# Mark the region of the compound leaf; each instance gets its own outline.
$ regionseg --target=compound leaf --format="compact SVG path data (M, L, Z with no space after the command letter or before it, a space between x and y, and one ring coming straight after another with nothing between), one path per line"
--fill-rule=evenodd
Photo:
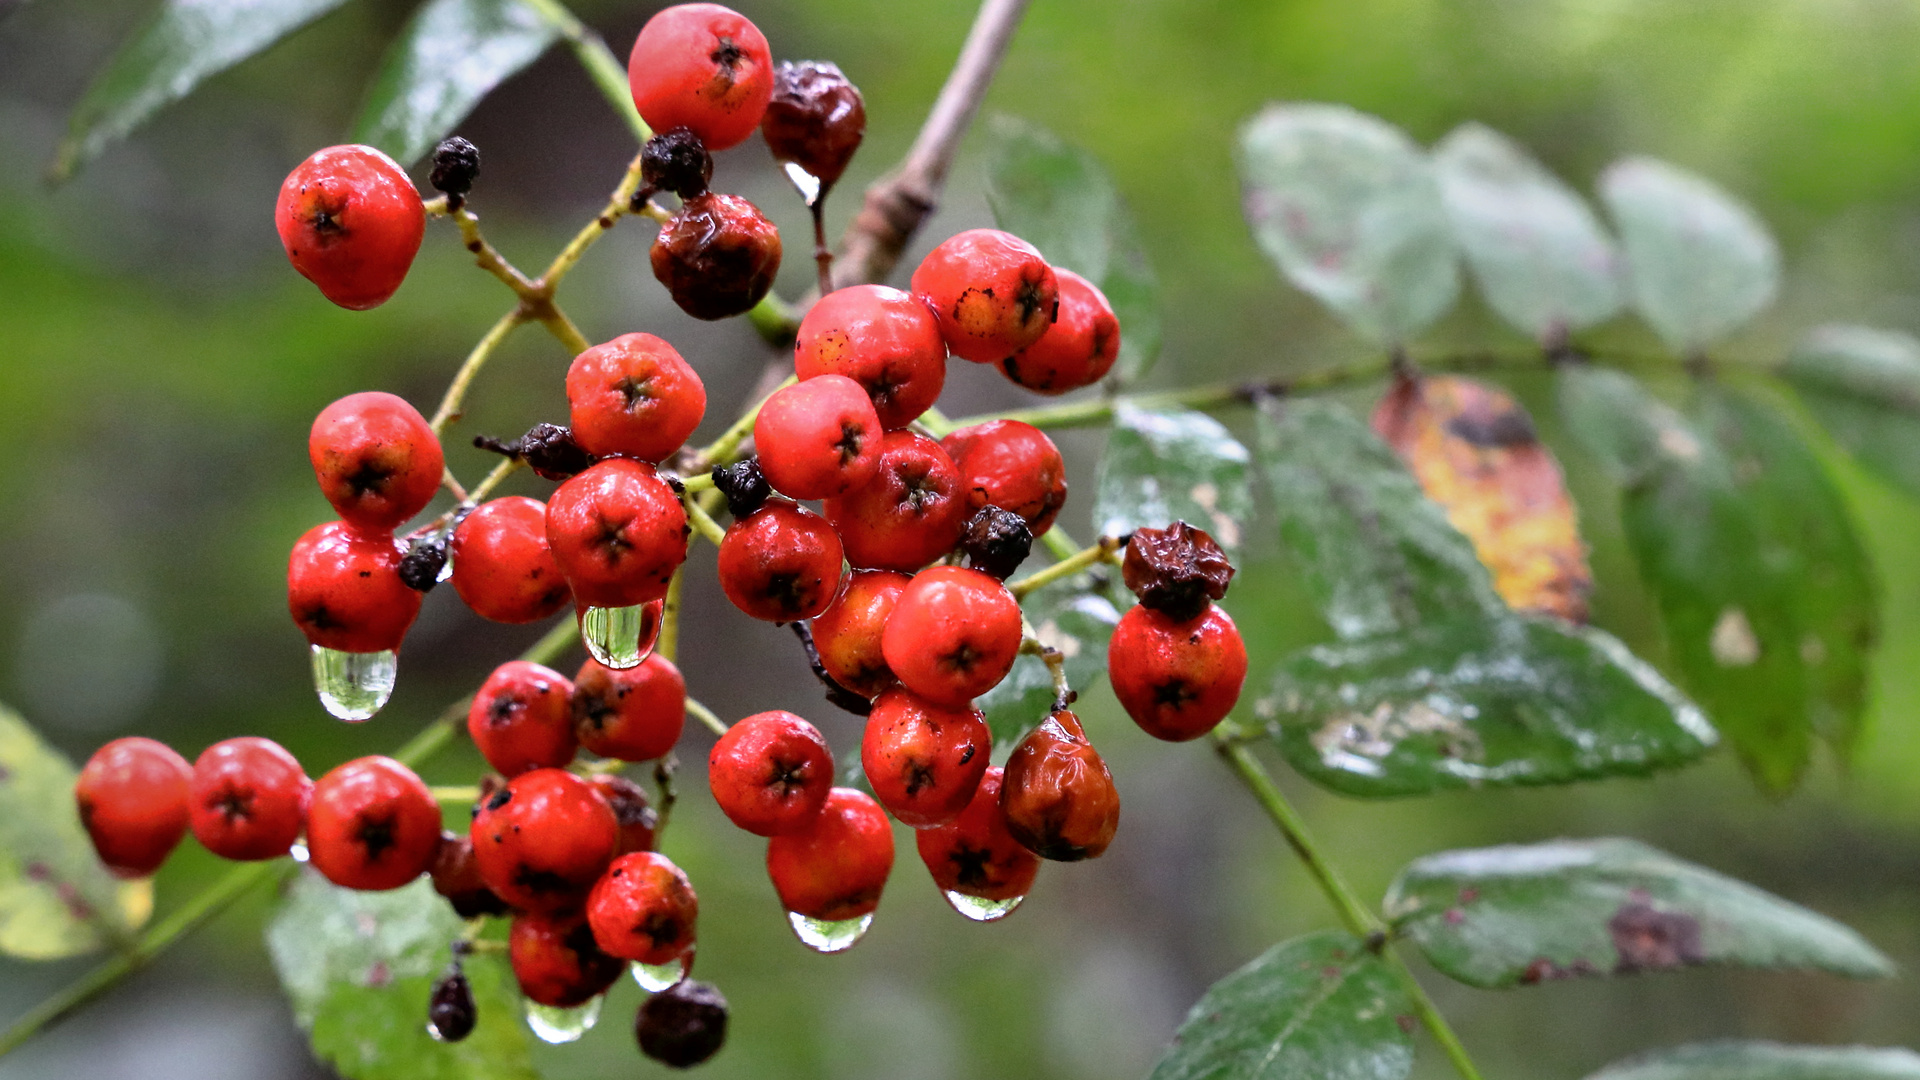
M1250 454L1219 422L1203 413L1181 408L1148 411L1123 404L1116 409L1108 444L1098 470L1093 521L1103 535L1119 537L1139 527L1163 527L1178 519L1208 531L1229 553L1238 547L1253 508L1249 474Z
M1836 442L1869 469L1914 496L1920 496L1920 341L1907 334L1848 325L1817 327L1792 352L1780 372Z

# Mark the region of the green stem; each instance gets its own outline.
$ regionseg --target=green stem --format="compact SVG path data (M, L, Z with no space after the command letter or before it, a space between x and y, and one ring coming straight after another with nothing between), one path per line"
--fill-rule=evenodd
M698 454L696 460L707 466L730 464L738 448L752 432L760 410L764 405L767 398L763 398L745 411L730 427ZM771 391L767 397L797 382L797 376L789 376Z
M776 293L770 291L762 300L745 314L749 324L771 345L777 348L790 348L798 331L801 315L797 307L779 297Z
M516 307L500 318L487 332L471 351L449 385L430 423L436 435L443 433L447 425L459 415L466 395L477 374L510 333L527 318L520 308Z
M626 68L607 46L599 34L583 24L570 10L556 0L525 0L567 39L577 59L595 86L632 130L639 142L643 143L652 137L652 131L641 118L633 103Z
M1103 537L1093 545L1073 553L1057 562L1020 580L1008 583L1007 588L1016 599L1023 598L1036 589L1071 576L1097 563L1114 561L1114 555L1117 545L1111 538Z
M717 546L725 540L726 531L693 496L689 496L683 499L689 522L694 531Z
M677 650L685 568L684 565L675 571L670 580L664 600L660 629L656 641L654 651L666 661L677 662Z
M688 697L685 704L685 709L688 715L692 716L717 735L725 735L729 726L707 707L695 699Z

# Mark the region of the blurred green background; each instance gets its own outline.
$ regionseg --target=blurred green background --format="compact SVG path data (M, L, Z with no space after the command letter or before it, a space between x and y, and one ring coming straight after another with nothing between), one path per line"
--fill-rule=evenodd
M332 308L288 268L273 234L270 203L286 170L348 129L381 49L411 10L406 0L358 0L214 82L56 191L38 178L87 79L151 6L150 0L37 1L0 16L0 415L10 465L0 476L0 693L77 759L113 735L145 732L193 755L214 739L254 732L283 741L313 772L394 745L539 631L482 624L440 589L409 639L393 704L365 727L328 720L308 689L304 642L284 613L282 566L291 540L328 513L304 459L305 426L323 404L354 389L390 389L429 409L460 358L507 300L438 224L397 299L365 315ZM1238 123L1272 98L1342 101L1387 117L1428 143L1469 118L1504 129L1581 187L1615 156L1649 152L1702 172L1753 203L1782 238L1789 278L1781 303L1726 353L1770 358L1813 323L1840 318L1920 331L1920 6L1901 0L1037 0L986 107L1037 121L1104 158L1137 211L1165 289L1167 348L1152 382L1167 385L1334 364L1362 348L1261 260L1240 221L1230 145ZM689 729L682 807L664 844L702 893L700 971L734 1002L731 1043L704 1075L914 1079L1141 1076L1202 988L1278 939L1334 921L1277 836L1203 746L1152 744L1097 690L1085 713L1126 801L1122 833L1103 861L1047 868L1024 910L994 927L965 923L929 887L904 829L894 882L869 940L843 957L817 957L791 939L762 869L762 843L725 825L704 793L705 734ZM1920 510L1842 461L1835 464L1879 565L1887 623L1864 750L1850 770L1823 760L1806 790L1777 804L1756 794L1726 754L1664 779L1366 805L1282 777L1358 887L1375 898L1406 858L1435 849L1562 836L1635 835L1851 922L1910 971L1920 970L1920 555ZM1634 1050L1718 1035L1909 1045L1920 1041L1920 988L1911 977L1871 986L1822 976L1696 971L1490 994L1428 980L1490 1078L1575 1077ZM235 911L77 1018L0 1062L0 1077L319 1077L278 994L259 936L263 897ZM634 147L566 53L557 51L500 89L460 128L486 155L475 205L508 257L537 266L604 197ZM782 57L835 59L866 92L870 135L828 217L843 224L863 186L903 152L966 32L971 5L870 0L758 0L742 4ZM712 430L731 417L772 354L742 325L696 324L673 308L645 268L651 226L627 223L591 254L562 297L591 339L644 328L672 339L708 381ZM858 720L823 705L787 632L739 617L713 587L711 549L695 550L682 663L692 692L727 717L784 706L816 720L844 755L857 746ZM486 464L463 440L563 416L564 351L531 329L492 362L448 451L457 473L476 478ZM1663 649L1597 471L1561 445L1597 568L1596 620L1656 660ZM1254 558L1227 602L1262 658L1320 636L1282 567ZM625 984L585 1043L540 1051L553 1077L655 1076L627 1030L637 991ZM755 198L803 252L804 213L756 142L721 156L715 186ZM906 264L939 237L986 221L977 139L963 149L947 201ZM86 966L0 963L0 1015L14 1015ZM1020 401L992 372L956 363L945 407L960 416ZM1064 435L1076 487L1063 520L1083 536L1098 435ZM579 7L621 53L656 5L608 1ZM158 879L163 911L220 869L190 843ZM1518 343L1470 302L1428 344ZM433 782L470 783L479 761L466 747L425 771ZM1557 442L1543 379L1512 380ZM808 260L790 256L781 289L803 291ZM1623 325L1603 335L1646 348L1645 332ZM1428 1046L1418 1075L1447 1075Z

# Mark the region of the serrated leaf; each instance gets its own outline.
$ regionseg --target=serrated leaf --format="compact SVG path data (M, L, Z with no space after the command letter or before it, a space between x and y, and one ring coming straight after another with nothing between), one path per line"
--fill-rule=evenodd
M1238 155L1245 213L1259 245L1293 284L1328 306L1358 332L1383 345L1403 344L1448 311L1458 298L1459 278L1455 244L1438 185L1428 159L1403 131L1378 118L1338 104L1271 104L1240 130Z
M1041 642L1062 652L1068 685L1083 694L1105 676L1108 642L1121 614L1110 600L1094 591L1093 581L1085 575L1043 587L1024 601L1024 614ZM997 748L1012 746L1051 712L1055 694L1051 672L1038 656L1021 654L1006 678L973 703L985 714Z
M1920 341L1905 333L1833 324L1815 329L1793 350L1779 373L1796 391L1835 442L1875 473L1913 496L1920 496Z
M129 134L161 108L190 94L202 81L258 53L291 32L341 5L345 0L164 0L155 16L123 46L95 78L69 120L69 134L60 147L51 173L63 180L113 142Z
M1468 618L1308 649L1283 660L1255 711L1294 768L1325 787L1359 797L1395 797L1465 787L1554 784L1619 775L1643 775L1695 761L1714 741L1714 732L1694 706L1610 635L1542 618Z
M989 123L988 199L999 226L1035 245L1051 263L1072 270L1099 287L1113 307L1121 327L1121 343L1113 374L1123 384L1137 381L1153 365L1161 345L1161 315L1158 283L1140 240L1136 221L1106 169L1090 153L1065 143L1045 128L1007 116L995 116Z
M1292 1080L1308 1076L1328 1080L1397 1080L1410 1074L1413 1058L1411 1000L1382 962L1357 939L1342 932L1322 932L1279 944L1214 985L1191 1009L1173 1044L1151 1072L1149 1080Z
M1713 183L1665 162L1647 158L1629 158L1609 167L1599 181L1599 192L1619 232L1627 260L1630 292L1635 309L1674 350L1694 354L1742 326L1772 301L1779 287L1780 255L1771 234L1751 210Z
M1508 322L1542 342L1562 341L1566 334L1603 322L1618 312L1625 301L1619 254L1595 214L1580 196L1504 135L1475 122L1456 128L1434 150L1435 167L1454 234L1489 306Z
M1178 519L1207 531L1230 553L1238 547L1253 509L1249 475L1250 454L1219 422L1203 413L1186 409L1144 410L1122 404L1116 410L1106 450L1099 465L1092 518L1102 535L1118 537L1139 527L1163 527Z
M0 953L31 960L50 960L83 954L125 942L152 915L153 898L151 880L118 881L98 861L79 817L73 793L78 772L68 760L45 742L19 715L0 705Z
M1920 1080L1920 1055L1906 1049L1853 1046L1793 1046L1769 1042L1729 1040L1688 1045L1649 1052L1613 1064L1590 1076L1586 1080Z
M1892 976L1893 964L1850 928L1744 883L1628 839L1604 839L1507 846L1435 854L1412 862L1390 886L1384 909L1440 971L1474 986L1501 988L1553 979L1643 972L1706 964L1769 968L1811 968L1859 978Z

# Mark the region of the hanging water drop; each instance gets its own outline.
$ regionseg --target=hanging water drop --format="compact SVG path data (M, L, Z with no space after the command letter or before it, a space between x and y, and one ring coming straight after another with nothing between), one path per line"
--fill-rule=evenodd
M820 199L822 186L819 179L795 162L784 163L784 169L788 177L803 198L806 206L811 207Z
M308 848L304 843L294 842L287 853L294 862L301 864L307 863L310 858L310 853Z
M454 570L452 550L449 547L447 557L437 572L435 578L435 583L444 583L452 579Z
M629 968L634 981L643 989L650 993L656 993L672 987L687 978L693 965L693 951L689 950L685 955L665 964L653 965L635 962Z
M365 721L375 715L389 700L396 680L397 654L393 650L365 653L352 653L312 645L312 677L320 700L329 713L339 719L351 722Z
M788 916L791 927L802 943L820 953L829 954L841 952L857 944L867 932L873 920L871 913L852 919L835 921L817 920L789 910Z
M952 890L945 890L944 896L955 911L969 919L980 922L994 922L1006 917L1024 901L1025 895L999 900L989 899L973 896Z
M663 603L656 601L648 604L616 608L586 607L581 615L581 634L587 650L595 660L609 668L629 669L639 665L652 651L659 632Z
M526 1002L526 1018L529 1029L542 1041L552 1044L570 1043L578 1040L594 1027L601 1012L604 996L596 996L585 1004L574 1008L564 1008L541 1005L530 1001Z

